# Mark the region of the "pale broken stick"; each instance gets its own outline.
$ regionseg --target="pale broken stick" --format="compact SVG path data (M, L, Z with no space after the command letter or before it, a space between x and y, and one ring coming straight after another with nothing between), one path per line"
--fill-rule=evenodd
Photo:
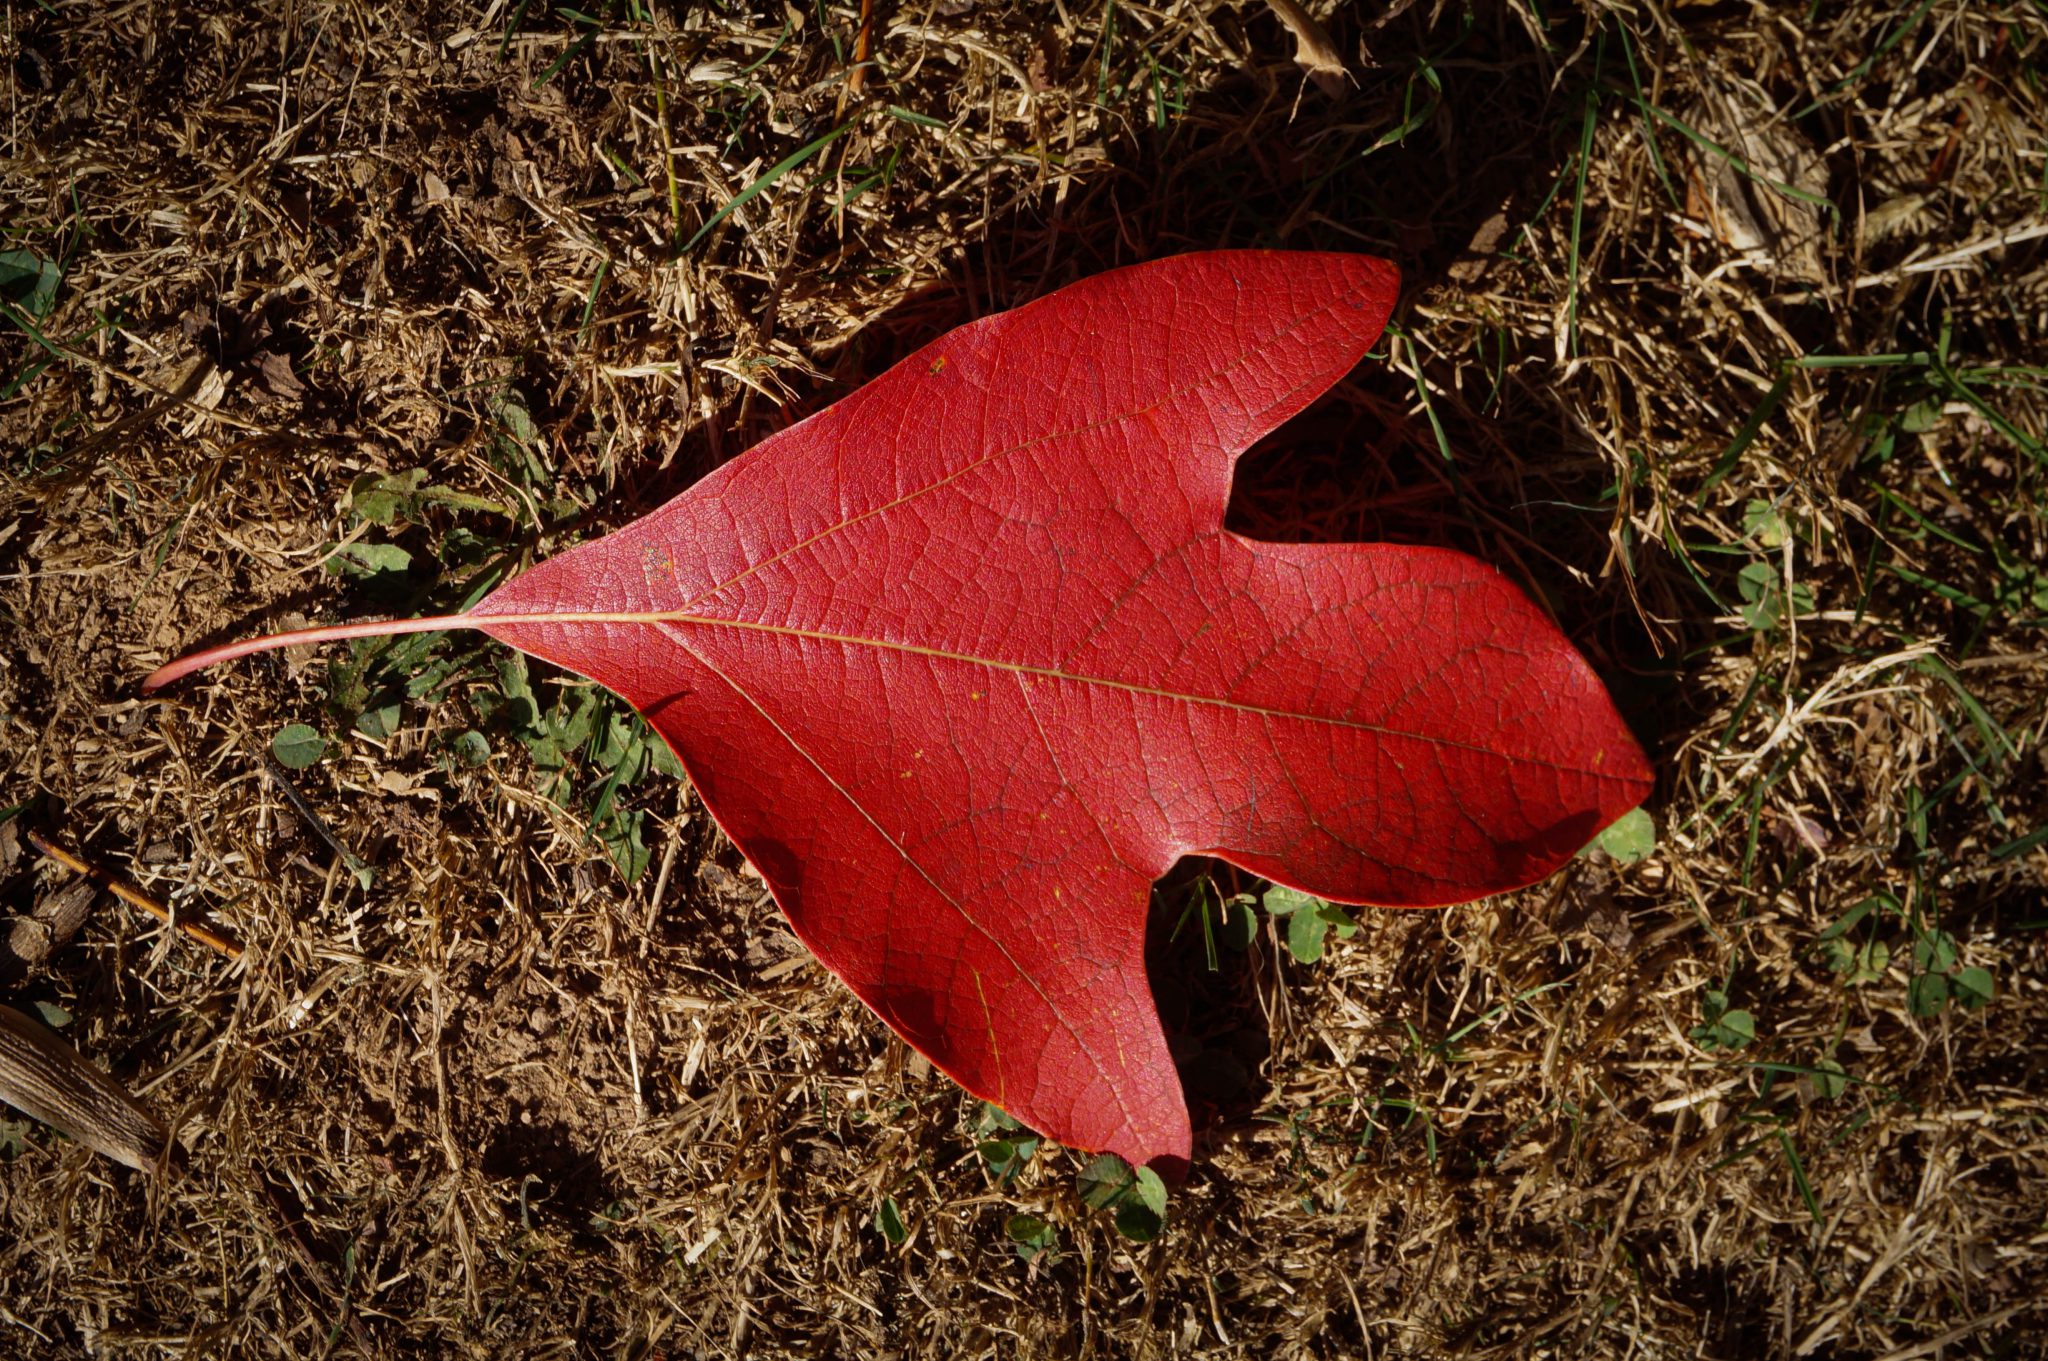
M243 947L200 923L174 916L170 909L113 875L83 860L34 831L25 834L31 845L42 854L102 885L124 901L175 927L194 939L207 945L231 960L241 958Z
M0 1100L96 1151L137 1171L151 1171L161 1164L171 1141L162 1123L118 1084L41 1023L12 1008L0 1004Z

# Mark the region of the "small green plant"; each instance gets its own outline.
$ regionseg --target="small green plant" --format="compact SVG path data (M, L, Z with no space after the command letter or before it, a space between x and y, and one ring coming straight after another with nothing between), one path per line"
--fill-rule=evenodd
M1755 1023L1752 1014L1744 1009L1730 1008L1727 992L1710 988L1705 994L1702 1005L1702 1023L1689 1031L1690 1038L1704 1049L1730 1052L1744 1048L1755 1040Z
M1627 812L1600 833L1591 844L1619 864L1634 865L1646 859L1656 850L1657 836L1655 821L1647 811L1639 807Z
M325 753L326 742L317 730L304 723L292 723L284 726L274 736L271 745L272 754L279 764L289 770L304 770L316 764Z
M410 552L394 544L358 541L336 547L323 562L323 567L329 574L343 577L362 584L371 592L390 595L402 593L408 585L413 559Z
M1027 1165L1040 1146L1040 1137L993 1104L984 1102L977 1126L983 1137L977 1141L976 1149L996 1178L1002 1182L1011 1181Z
M1831 1057L1823 1057L1814 1064L1813 1068L1806 1076L1814 1094L1818 1099L1833 1100L1840 1097L1848 1088L1850 1084L1846 1069Z
M488 413L496 427L492 441L493 460L518 483L533 488L544 488L552 481L545 457L546 441L517 388L509 384L487 400Z
M328 707L339 727L379 741L395 736L416 711L465 696L476 717L439 741L445 769L478 769L489 763L494 742L509 738L527 751L536 769L536 788L551 801L587 821L587 837L600 843L629 882L642 876L650 861L643 811L627 807L622 797L652 772L677 777L682 771L668 748L641 719L595 687L569 681L534 687L524 658L486 645L452 648L447 634L436 632L359 643L329 667ZM324 569L389 608L410 612L424 596L452 598L464 609L488 592L505 570L520 527L566 519L580 510L573 500L546 497L554 482L547 443L518 388L507 382L484 395L477 415L489 432L491 458L524 492L503 502L433 482L426 468L364 472L348 488L349 534L328 552Z
M1821 961L1842 979L1846 987L1880 980L1890 967L1891 949L1876 933L1875 927L1885 913L1898 911L1898 901L1889 894L1877 894L1863 899L1822 931L1815 944ZM1857 927L1869 920L1872 928L1859 933Z
M1092 1159L1080 1172L1077 1189L1083 1202L1091 1208L1112 1212L1117 1233L1131 1241L1141 1243L1153 1241L1163 1229L1167 1214L1168 1194L1162 1179L1148 1167L1133 1167L1115 1154L1103 1153Z
M1870 938L1853 947L1838 945L1839 954L1830 960L1831 967L1842 976L1846 987L1880 980L1888 970L1890 962L1890 949L1882 940Z
M402 725L403 713L401 704L392 698L363 709L356 717L355 728L366 736L379 740L385 740L395 735Z
M498 660L498 687L477 692L473 701L486 724L504 731L526 749L536 768L539 792L565 810L588 814L588 834L602 844L629 883L638 879L652 858L644 842L645 813L622 807L618 797L652 772L678 778L682 772L671 751L637 715L622 710L609 693L589 685L567 684L556 687L553 703L544 703L531 684L524 656L512 653Z
M36 323L48 319L55 306L57 291L62 279L62 271L57 261L44 257L31 250L18 249L0 252L0 300L4 300L10 311L17 309ZM9 320L19 323L20 318L9 316Z
M447 743L447 751L457 764L468 769L480 768L488 762L491 752L490 744L484 734L474 729L468 729Z
M1323 956L1327 935L1334 930L1340 939L1347 939L1357 934L1358 924L1342 907L1294 890L1277 885L1268 888L1263 897L1263 904L1268 914L1285 922L1287 948L1296 961L1305 964L1317 962Z
M1239 893L1226 898L1220 898L1216 904L1219 921L1217 933L1219 940L1233 950L1242 951L1249 948L1258 933L1258 919L1256 911L1259 901L1257 897L1249 893Z
M1057 1236L1052 1225L1038 1216L1026 1213L1011 1215L1005 1222L1005 1234L1019 1258L1028 1264L1053 1250Z
M1755 561L1741 569L1736 583L1742 600L1741 612L1745 625L1754 632L1768 632L1781 626L1789 616L1812 613L1816 602L1809 587L1795 581L1787 588L1777 567L1768 561Z
M1767 551L1777 550L1790 540L1792 533L1791 527L1777 506L1767 501L1752 499L1745 503L1743 515L1743 534L1760 548Z
M1235 894L1225 900L1209 875L1201 875L1184 888L1180 910L1171 933L1171 939L1178 940L1191 921L1197 924L1202 935L1207 970L1214 972L1220 968L1219 943L1235 951L1245 950L1256 936L1257 920L1251 909L1256 901L1250 894Z
M1950 981L1951 996L1966 1010L1975 1010L1989 1003L1995 995L1995 982L1989 970L1976 966L1965 966L1956 973Z
M1951 1001L1969 1011L1982 1007L1992 999L1995 989L1991 973L1982 967L1960 965L1958 944L1952 934L1937 928L1919 927L1914 931L1912 954L1916 971L1908 990L1909 1008L1916 1017L1930 1018L1939 1014Z
M892 1195L882 1199L871 1222L877 1233L892 1246L902 1246L908 1239L908 1230L897 1201Z
M1897 959L1909 960L1908 1007L1913 1015L1924 1019L1936 1016L1952 1002L1969 1011L1985 1006L1995 996L1995 981L1987 969L1962 964L1959 944L1949 931L1925 925L1892 894L1879 891L1856 903L1816 937L1817 957L1849 987L1881 981ZM1904 928L1905 935L1888 944L1881 935L1888 920Z
M1029 1163L1041 1145L1041 1138L993 1103L983 1102L975 1122L976 1150L998 1183L1007 1187ZM1055 1227L1038 1215L1021 1212L1011 1215L1004 1224L1005 1235L1019 1258L1029 1264L1053 1250L1056 1239Z
M513 513L500 503L443 486L427 484L427 469L416 468L396 473L367 472L356 478L349 490L350 510L364 521L389 528L419 521L431 506L440 505L451 509L481 511L513 519Z

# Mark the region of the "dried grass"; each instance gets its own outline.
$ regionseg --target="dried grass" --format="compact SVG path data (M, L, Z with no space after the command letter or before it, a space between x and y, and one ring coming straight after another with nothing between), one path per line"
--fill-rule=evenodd
M22 992L69 1008L77 1042L177 1119L190 1170L157 1187L38 1133L0 1172L0 1348L10 1355L1952 1356L2040 1354L2048 1171L2041 845L1997 853L2045 824L2042 480L2040 375L2005 372L1979 407L1915 365L1801 367L1802 356L1948 353L1951 369L2039 363L2048 308L2042 11L2022 3L1664 4L1492 5L1307 6L1351 64L1352 92L1305 89L1289 35L1261 4L875 5L865 88L847 88L861 8L614 7L601 25L503 3L422 20L403 7L54 4L6 10L5 243L64 261L47 347L0 328L0 382L49 361L0 405L0 793L156 894L233 927L250 949L239 964L107 907ZM1166 1012L1255 1074L1250 1090L1202 1100L1203 1145L1162 1240L1136 1248L1075 1199L1073 1155L1048 1152L1003 1188L972 1157L974 1104L901 1047L803 954L685 789L648 786L657 873L629 887L546 798L516 745L473 773L436 759L471 717L458 696L296 778L322 818L382 875L365 893L262 774L261 751L285 721L325 722L318 656L235 667L166 701L135 699L134 679L195 640L368 606L320 570L359 473L429 466L436 482L494 501L533 495L494 458L491 398L516 382L545 438L554 523L580 535L620 522L949 325L1102 268L1185 248L1255 243L1378 250L1408 271L1400 339L1249 462L1236 522L1266 535L1427 539L1480 551L1536 591L1604 668L1660 759L1660 851L1635 867L1585 860L1530 892L1431 916L1385 916L1310 969L1263 942L1242 968L1206 977L1181 949L1159 965ZM1914 1015L1902 958L1878 981L1845 987L1814 949L1829 922L1880 889L1943 925L1999 986L1989 1007ZM1772 630L1744 624L1734 566L1754 561L1811 591L1813 609ZM1755 1016L1755 1044L1729 1055L1693 1039L1710 988ZM1058 1225L1058 1257L1019 1263L1002 1228L1021 1209ZM0 862L0 893L26 913L39 879L23 856ZM677 251L788 156L846 130ZM911 1226L900 1249L869 1226L886 1195ZM1795 531L1766 544L1752 502Z

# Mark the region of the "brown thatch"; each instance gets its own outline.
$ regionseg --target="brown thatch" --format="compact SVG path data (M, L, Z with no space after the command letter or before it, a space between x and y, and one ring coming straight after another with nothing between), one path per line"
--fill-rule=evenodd
M248 948L238 962L110 901L5 999L60 1005L71 1041L164 1114L189 1162L175 1178L127 1172L30 1124L0 1123L0 1356L1956 1356L2041 1354L2048 1272L2044 944L2048 594L2042 356L2048 353L2048 18L2030 2L1574 0L1303 6L1347 64L1348 81L1307 82L1291 31L1263 3L904 3L430 7L46 2L8 7L0 205L0 801L0 907L23 917L62 882L8 830L31 823ZM1373 250L1405 268L1398 339L1248 462L1234 522L1262 535L1445 541L1492 559L1548 603L1610 679L1658 759L1657 851L1635 865L1589 856L1537 890L1435 915L1379 915L1312 967L1265 938L1213 976L1185 942L1161 955L1154 988L1214 1061L1191 1078L1204 1133L1164 1236L1140 1247L1076 1198L1077 1155L1047 1148L1006 1184L974 1153L980 1107L913 1057L805 955L681 782L651 774L622 787L613 832L635 820L649 863L630 883L587 829L602 766L519 739L498 654L449 640L399 666L342 648L242 665L146 701L135 681L194 643L318 618L456 604L479 577L619 523L950 325L1103 268L1182 249L1247 244ZM320 730L325 759L279 774L264 755L287 723ZM363 500L414 468L445 491L366 519ZM1052 1222L1055 1250L1025 1263L1004 1228L1021 1211ZM536 703L569 705L573 681L534 669ZM874 1227L886 1197L907 1227L899 1246Z

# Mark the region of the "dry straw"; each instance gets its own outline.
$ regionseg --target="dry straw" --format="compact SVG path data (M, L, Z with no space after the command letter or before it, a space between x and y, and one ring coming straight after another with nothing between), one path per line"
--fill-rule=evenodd
M1968 1356L2035 1346L2044 1289L2044 702L2044 64L2048 20L2020 2L1305 4L1351 81L1319 90L1264 3L478 6L300 4L13 6L6 21L0 395L0 795L177 915L233 926L240 961L129 915L103 912L22 987L79 1017L80 1044L176 1121L189 1170L154 1187L33 1127L0 1125L0 1353L453 1356ZM190 643L369 611L451 606L487 575L616 524L950 325L1109 266L1184 248L1252 244L1372 250L1400 261L1409 289L1387 352L1248 460L1232 523L1252 534L1440 541L1483 554L1543 600L1608 674L1660 760L1656 851L1633 865L1589 857L1539 889L1435 916L1379 916L1307 967L1270 935L1211 975L1192 936L1163 947L1154 978L1208 1133L1160 1240L1133 1245L1075 1195L1079 1156L1046 1149L1006 1183L974 1151L980 1113L813 966L677 780L613 781L590 748L542 750L493 654L429 646L391 679L338 651L247 665L146 702L132 682ZM370 875L355 874L251 757L294 721L326 739L291 785ZM637 826L647 868L628 884L590 823L601 796ZM1050 1224L1054 1251L1022 1262L1004 1226L1021 1213ZM28 857L0 865L0 894L32 892ZM535 703L570 705L568 681L535 673Z

